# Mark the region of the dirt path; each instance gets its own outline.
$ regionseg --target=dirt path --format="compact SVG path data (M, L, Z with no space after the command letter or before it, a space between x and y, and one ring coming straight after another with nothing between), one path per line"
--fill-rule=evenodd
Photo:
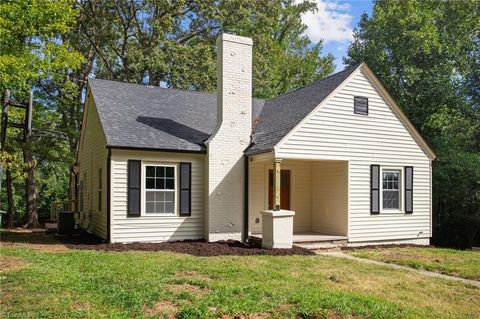
M368 259L353 256L340 252L332 251L328 252L322 251L318 251L317 254L353 260L358 261L364 263L385 266L393 268L406 270L414 272L426 276L444 279L458 281L480 288L480 281L473 280L439 273L431 271L423 270L416 269L405 266Z

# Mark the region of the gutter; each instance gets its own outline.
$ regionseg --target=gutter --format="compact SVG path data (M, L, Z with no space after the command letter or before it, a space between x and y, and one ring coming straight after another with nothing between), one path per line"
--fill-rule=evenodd
M183 153L187 153L206 154L208 150L191 150L173 149L169 149L151 148L139 147L121 146L107 145L106 148L110 150L112 149L127 150L149 151L164 152Z
M110 243L111 239L110 236L111 236L110 232L111 222L111 152L112 154L111 148L108 148L107 163L106 162L107 168L107 184L106 182L107 188L107 226L106 243Z

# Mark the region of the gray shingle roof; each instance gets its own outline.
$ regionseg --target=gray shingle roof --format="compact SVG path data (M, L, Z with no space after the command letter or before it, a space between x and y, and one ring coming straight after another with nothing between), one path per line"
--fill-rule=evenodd
M124 147L181 151L204 152L206 148L203 142L209 137L216 125L216 115L217 109L216 94L163 88L97 79L88 81L94 98L107 141L107 145L113 147ZM257 117L264 104L264 100L253 99L252 116Z
M357 69L359 65L354 65L340 72L334 74L322 80L317 81L301 88L286 93L266 102L261 112L253 134L253 142L246 154L251 155L265 152L273 150L274 146L285 136L303 119L346 79L352 73Z
M208 138L215 128L217 107L216 102L216 94L163 88L104 80L96 79L88 81L93 95L107 141L107 145L111 147L118 147L169 150L176 151L206 152L204 141ZM353 66L340 72L301 88L287 93L268 101L253 98L252 113L252 119L258 118L253 136L253 141L246 153L250 155L269 151L354 71L359 66Z

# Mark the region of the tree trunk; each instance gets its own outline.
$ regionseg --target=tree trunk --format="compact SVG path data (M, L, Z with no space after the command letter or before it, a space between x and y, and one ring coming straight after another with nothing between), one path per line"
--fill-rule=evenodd
M34 171L34 163L33 156L32 152L30 148L31 143L31 139L27 137L26 140L23 151L24 155L24 162L28 165L28 169L26 181L26 189L25 193L26 199L26 203L27 221L23 228L34 228L39 227L40 223L39 225L37 210L37 195L35 182Z
M10 169L6 169L6 180L7 202L7 206L8 204L7 211L7 228L13 228L13 226L15 215L15 211L13 195L13 180L12 178Z

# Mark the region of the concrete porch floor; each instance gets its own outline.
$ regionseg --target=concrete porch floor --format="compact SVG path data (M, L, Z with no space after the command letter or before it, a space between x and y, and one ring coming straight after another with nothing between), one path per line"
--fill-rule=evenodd
M312 232L297 232L293 234L293 242L296 243L307 243L328 242L341 241L345 241L349 238L347 236L343 236L331 235L324 234ZM262 238L262 234L251 234L250 237L260 239Z

